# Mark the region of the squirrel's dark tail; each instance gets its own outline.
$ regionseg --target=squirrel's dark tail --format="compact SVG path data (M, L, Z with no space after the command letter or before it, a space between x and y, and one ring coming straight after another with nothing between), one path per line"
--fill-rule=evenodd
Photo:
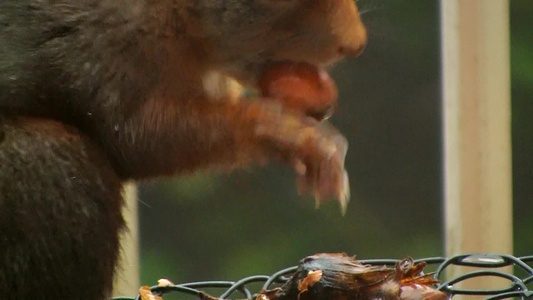
M119 232L125 227L121 213L122 201L120 180L105 157L93 143L73 128L51 120L32 118L12 118L0 116L0 299L103 299L110 296L113 275L119 251Z

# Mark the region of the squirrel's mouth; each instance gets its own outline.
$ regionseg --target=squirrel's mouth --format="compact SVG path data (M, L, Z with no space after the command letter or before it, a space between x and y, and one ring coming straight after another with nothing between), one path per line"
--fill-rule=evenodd
M262 97L272 98L284 104L285 107L314 118L320 120L329 118L337 106L338 91L335 83L328 73L325 68L307 63L303 62L285 61L278 61L267 64L262 71L257 84Z
M259 82L266 72L267 72L273 68L276 68L282 65L284 70L290 73L294 70L301 69L308 73L313 73L319 76L325 77L329 76L329 70L334 63L320 63L303 61L291 60L269 60L259 66L256 66L255 70L253 71L254 75L254 86L258 86Z
M305 65L308 70L315 70L315 73L328 75L328 70L337 61L336 59L326 63L322 63L303 61L290 60L270 59L264 60L259 63L257 57L247 60L242 60L239 62L234 61L222 68L223 72L224 73L232 77L238 81L244 86L252 88L257 88L260 80L265 72L273 66L282 64L287 65L300 66Z
M305 115L320 121L329 118L337 107L338 90L335 82L329 75L327 70L329 65L318 65L302 61L280 60L270 60L261 64L254 64L242 65L233 64L231 68L225 70L224 74L234 78L242 85L258 92L249 94L281 103L283 107L296 113ZM207 73L203 83L207 93L220 96L220 86L216 83L219 78L220 72ZM232 98L239 97L239 93L228 95Z

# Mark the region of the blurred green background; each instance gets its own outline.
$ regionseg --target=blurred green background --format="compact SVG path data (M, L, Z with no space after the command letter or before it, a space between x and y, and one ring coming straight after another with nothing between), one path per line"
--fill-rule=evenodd
M337 65L332 74L340 88L340 108L331 121L347 136L350 144L346 164L350 177L352 197L346 216L341 217L338 205L333 202L315 210L313 198L297 196L293 171L285 167L273 164L266 167L254 167L229 174L199 174L192 177L145 183L140 188L141 270L143 284L154 284L158 278L165 277L177 283L200 280L233 280L256 274L267 274L295 264L303 257L322 251L348 252L362 258L390 258L444 256L443 246L441 97L439 15L439 1L375 0L359 0L358 4L369 33L369 42L364 54L356 60L347 60ZM533 159L530 154L533 146L533 80L533 4L530 0L511 0L512 106L513 114L514 238L515 255L533 254Z

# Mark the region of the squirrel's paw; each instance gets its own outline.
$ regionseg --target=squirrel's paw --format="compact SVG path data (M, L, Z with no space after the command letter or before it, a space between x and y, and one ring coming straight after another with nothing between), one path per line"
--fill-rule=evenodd
M298 189L300 193L314 195L317 208L320 203L334 198L338 200L340 204L343 216L346 211L350 196L348 175L344 167L345 156L348 148L348 144L345 138L332 127L326 124L321 124L311 132L302 148L302 155L299 157L295 157L295 168L298 174Z
M343 166L348 146L346 139L331 125L324 122L320 123L312 118L290 114L285 114L280 110L270 110L270 114L262 114L270 116L261 120L268 121L256 127L256 134L266 139L270 145L274 147L274 155L293 166L298 175L298 188L300 193L309 194L315 197L317 205L333 198L338 199L343 214L345 213L349 199L349 186L347 173Z

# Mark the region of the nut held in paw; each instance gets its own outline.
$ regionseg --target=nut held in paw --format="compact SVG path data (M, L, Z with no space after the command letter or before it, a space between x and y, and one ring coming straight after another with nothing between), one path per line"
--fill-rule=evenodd
M259 87L263 96L275 98L289 108L301 112L318 120L322 120L328 118L333 112L337 105L338 92L335 83L326 71L306 63L281 62L270 65L264 72L259 82Z

